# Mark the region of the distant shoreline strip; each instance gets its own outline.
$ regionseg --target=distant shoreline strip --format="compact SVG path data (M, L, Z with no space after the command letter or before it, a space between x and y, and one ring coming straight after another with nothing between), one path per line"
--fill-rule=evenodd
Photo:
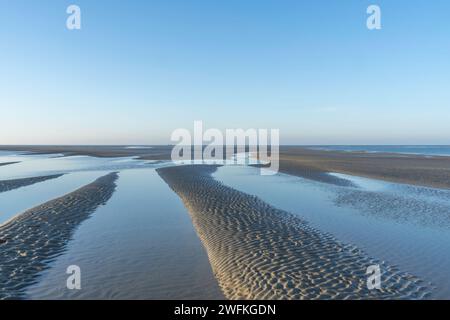
M15 161L17 162L8 162L0 163L0 166L4 166L9 165L20 163L20 161Z
M32 185L38 183L53 179L59 178L60 177L64 175L62 174L54 174L56 175L51 175L35 177L17 179L7 180L0 180L0 193L9 191L23 187Z

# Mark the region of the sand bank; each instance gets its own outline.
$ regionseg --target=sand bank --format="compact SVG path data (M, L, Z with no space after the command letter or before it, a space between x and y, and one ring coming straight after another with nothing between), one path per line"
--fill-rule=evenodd
M280 147L280 171L285 173L325 182L323 178L323 173L330 172L334 172L360 176L394 182L440 188L450 189L450 157L436 156L427 156L381 153L346 152L313 150L299 147L287 146Z
M0 226L0 281L2 285L0 289L0 299L22 298L24 289L35 282L39 273L47 267L47 263L61 253L70 239L76 227L93 213L97 207L106 203L115 191L116 186L115 182L118 177L117 173L110 173L75 191L56 199L52 200L28 210L6 223Z
M65 156L75 156L79 155L97 157L138 157L144 160L170 160L171 154L172 146L152 146L151 148L147 146L130 148L129 146L44 146L46 145L38 146L23 146L17 145L15 146L12 145L8 146L0 146L0 150L24 152L35 154L62 154Z
M417 277L400 272L396 268L374 260L355 247L343 244L327 234L314 229L294 215L275 208L255 197L230 188L210 177L217 167L198 165L170 167L158 169L158 173L180 197L190 212L194 225L207 251L213 270L226 297L232 299L375 299L391 298L398 299L425 298L429 292ZM367 277L365 273L367 266L380 263L383 274L383 285L381 290L368 290L366 285Z
M0 193L12 190L31 185L41 182L61 177L64 174L58 174L54 175L51 175L35 177L17 179L7 180L0 180Z
M12 165L13 164L19 163L19 161L15 161L17 162L8 162L0 163L0 166Z

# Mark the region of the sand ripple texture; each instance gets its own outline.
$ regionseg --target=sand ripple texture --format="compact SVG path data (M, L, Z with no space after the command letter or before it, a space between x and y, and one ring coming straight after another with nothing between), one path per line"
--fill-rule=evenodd
M85 186L59 198L47 202L26 211L0 227L0 299L18 299L23 298L23 290L28 286L34 283L39 273L46 268L49 262L63 252L75 229L82 221L86 219L95 211L97 207L106 203L115 191L116 186L115 182L118 177L117 173L110 173Z
M441 199L431 198L420 198L419 195L412 193L408 195L399 195L386 192L378 192L359 190L353 190L341 190L335 200L336 206L348 206L358 210L362 213L377 218L382 218L394 221L403 224L408 223L426 227L446 229L450 229L450 202L443 197ZM447 192L446 197L450 194L449 190L442 190L441 193ZM439 194L439 190L434 193Z
M216 166L198 165L162 168L157 172L180 197L189 211L196 229L206 249L215 275L226 297L230 299L419 299L426 298L430 292L420 279L412 275L401 272L394 267L370 258L356 247L343 244L330 235L314 229L294 215L271 206L257 198L226 186L212 178L211 174L216 170ZM382 272L381 290L368 290L366 268L373 264L380 264Z
M37 177L24 178L20 179L4 180L0 180L0 193L4 192L9 191L23 187L35 184L36 183L43 182L49 180L58 178L62 176L64 174L58 174L54 175L50 175Z

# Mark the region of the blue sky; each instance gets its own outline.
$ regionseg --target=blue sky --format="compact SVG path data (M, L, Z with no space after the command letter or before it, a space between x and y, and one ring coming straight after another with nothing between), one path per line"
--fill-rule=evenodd
M139 1L71 0L0 0L0 144L168 144L171 132L177 128L192 128L194 120L202 120L206 128L280 128L281 143L292 144L450 144L450 2L445 0L371 0L322 1L278 0L162 0ZM382 30L372 32L366 28L366 7L377 3L382 9ZM82 29L77 31L66 30L66 8L71 4L80 5L82 17Z

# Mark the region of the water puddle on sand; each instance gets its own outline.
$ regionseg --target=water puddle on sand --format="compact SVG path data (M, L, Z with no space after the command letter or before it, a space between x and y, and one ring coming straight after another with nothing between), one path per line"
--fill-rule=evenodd
M224 298L213 275L206 253L193 227L189 216L181 201L160 178L153 168L120 171L116 191L106 205L101 207L87 220L80 225L64 254L58 257L50 264L51 268L43 272L35 285L28 288L26 298L39 299L205 299ZM69 265L78 265L81 269L81 290L67 290L66 285L67 275L66 270Z
M225 166L220 168L213 176L227 185L240 191L257 196L266 202L276 207L293 213L307 221L314 227L324 232L328 232L341 241L358 246L373 258L385 261L392 265L397 265L401 271L409 272L423 279L426 283L431 282L435 287L432 298L450 298L450 191L417 187L342 175L338 176L353 181L359 188L335 186L283 174L272 176L261 176L258 169L249 167Z
M6 152L0 152L0 163L11 162L20 162L0 167L0 180L20 179L64 173L63 176L0 193L0 224L33 207L71 192L111 172L119 172L116 191L104 206L99 207L90 217L78 226L64 253L54 258L36 280L36 284L26 289L28 298L43 299L170 299L205 299L224 298L213 275L206 253L193 227L188 213L180 200L157 174L153 167L169 165L165 162L156 164L149 161L139 161L129 157L117 158L97 158L85 156L35 155ZM82 290L72 291L66 288L67 275L66 270L69 265L78 265L81 269Z
M0 157L0 162L10 162L21 161L18 163L0 167L0 180L14 179L21 178L31 177L39 175L49 175L63 173L86 171L107 170L111 171L144 167L148 165L150 161L144 161L136 160L131 157L111 158L98 158L87 156L73 156L63 157L59 155L21 155Z
M19 154L4 151L0 153L0 163L11 162L19 162L14 164L4 166L0 166L0 180L23 179L27 178L51 175L65 173L61 177L33 184L6 192L0 192L0 225L18 214L28 209L52 199L62 196L93 181L108 172L106 170L112 171L129 168L143 167L147 166L146 162L134 160L131 158L97 158L86 156L79 156L61 157L61 155L41 155Z
M31 208L55 198L60 197L94 181L96 179L105 174L105 172L78 172L64 175L58 178L37 183L6 192L0 193L0 225L17 215Z

